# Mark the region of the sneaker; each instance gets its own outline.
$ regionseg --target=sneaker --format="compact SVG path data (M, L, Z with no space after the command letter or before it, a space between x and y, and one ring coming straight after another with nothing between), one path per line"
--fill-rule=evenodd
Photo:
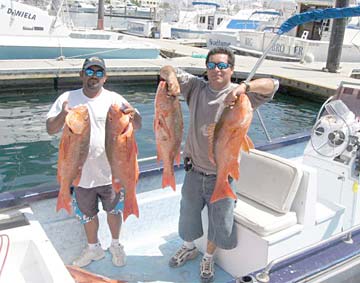
M93 261L99 260L105 257L105 253L101 247L100 245L99 247L98 247L91 249L88 247L85 248L82 253L78 258L73 261L73 265L80 267L82 267L86 266L92 262Z
M214 279L214 262L212 258L204 257L203 257L201 262L200 265L200 274L201 282L204 283L208 283L213 281Z
M182 245L177 251L174 256L170 258L169 262L169 266L172 267L179 267L183 265L189 260L194 259L197 257L198 253L198 249L195 247L191 249L188 249L186 246Z
M116 245L111 245L109 249L109 250L112 255L112 263L116 266L120 267L125 265L126 263L126 255L124 251L123 246L120 244Z

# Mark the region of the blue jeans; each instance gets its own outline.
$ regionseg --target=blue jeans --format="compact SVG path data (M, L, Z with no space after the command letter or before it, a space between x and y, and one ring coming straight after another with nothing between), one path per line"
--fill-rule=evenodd
M216 183L216 175L204 175L192 170L186 173L182 189L182 196L180 206L179 233L180 237L185 241L193 241L199 238L203 235L203 228L201 218L201 212L206 204L208 208L209 227L208 228L208 240L212 242L218 247L224 249L231 249L236 247L237 243L237 239L233 213L236 201L230 198L225 198L210 204L210 200Z

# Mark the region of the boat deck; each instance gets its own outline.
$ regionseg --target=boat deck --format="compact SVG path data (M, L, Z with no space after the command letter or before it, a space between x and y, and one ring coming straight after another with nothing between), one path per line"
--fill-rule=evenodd
M161 66L168 64L181 68L196 75L201 75L206 71L204 61L208 50L182 44L173 40L154 39L144 38L143 41L158 45L164 58L154 59L110 59L106 60L109 78L108 82L125 81L134 81L153 80L157 78ZM296 62L284 62L265 60L256 72L256 77L271 77L278 78L282 87L294 89L300 92L311 93L315 96L327 97L333 95L341 81L357 82L356 76L360 73L358 63L341 63L341 70L337 73L324 72L325 62L302 63ZM41 83L42 87L49 87L58 89L62 86L68 86L72 82L78 82L78 74L84 59L73 59L68 58L60 60L53 59L41 60L0 60L0 86L5 90L36 87ZM236 55L236 64L234 77L239 80L245 79L259 58Z
M127 264L123 267L113 267L110 254L107 250L105 259L89 264L85 269L91 272L114 279L132 282L199 282L199 269L201 254L194 260L178 268L169 268L168 260L182 243L177 231L181 184L177 186L177 191L173 192L170 188L146 191L149 187L154 188L150 177L145 177L146 182L140 179L138 190L138 199L140 214L140 219L130 216L122 226L120 241L124 245L127 256ZM32 215L26 214L28 218L38 221L65 264L70 264L81 252L86 245L86 239L82 226L74 216L69 216L63 211L55 213L56 198L31 203ZM106 224L106 214L100 208L99 216L100 220L99 239L104 250L109 247L111 239L110 233ZM216 266L216 282L228 282L232 280L232 276L223 271L220 267ZM178 181L182 180L183 173L178 170ZM154 178L153 182L157 183L159 178Z

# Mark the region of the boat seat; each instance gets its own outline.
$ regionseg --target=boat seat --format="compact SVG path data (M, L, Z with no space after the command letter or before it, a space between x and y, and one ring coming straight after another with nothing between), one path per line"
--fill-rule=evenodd
M244 226L255 232L261 236L266 236L272 234L296 224L298 221L296 212L291 210L292 205L300 185L303 172L299 165L277 156L254 149L248 154L242 152L240 166L240 179L232 183L235 187L238 198L234 212L235 222Z

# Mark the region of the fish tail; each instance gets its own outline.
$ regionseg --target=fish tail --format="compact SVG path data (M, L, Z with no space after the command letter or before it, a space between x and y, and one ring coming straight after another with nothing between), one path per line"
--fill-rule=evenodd
M57 202L56 211L58 212L59 210L63 208L64 209L68 212L69 216L72 213L71 200L70 194L69 197L65 197L60 191L58 197Z
M174 191L176 191L176 187L175 176L173 170L166 169L164 166L164 169L162 179L162 188L164 188L168 186L171 186Z
M130 197L126 194L125 193L124 209L123 214L124 222L126 221L127 217L133 214L138 218L139 218L139 210L137 202L136 195L132 197Z
M210 200L210 203L213 203L217 201L222 199L227 198L238 199L232 190L232 189L228 181L228 178L223 178L224 181L219 183L218 178L214 189L214 191Z

